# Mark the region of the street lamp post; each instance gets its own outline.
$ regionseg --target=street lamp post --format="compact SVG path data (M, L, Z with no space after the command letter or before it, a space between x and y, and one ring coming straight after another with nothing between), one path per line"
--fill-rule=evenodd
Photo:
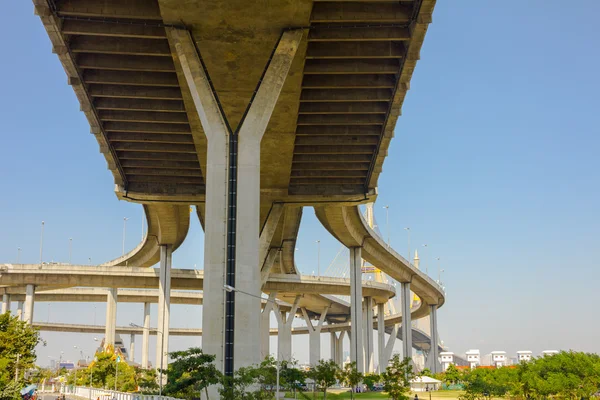
M266 300L260 296L257 296L251 293L246 292L235 288L227 284L222 287L227 293L236 292L240 293L263 300ZM280 399L279 398L280 387L279 382L279 372L280 354L278 350L277 354L276 365L276 400ZM266 299L267 302L271 302L275 305L277 303L270 299Z
M446 271L443 269L439 269L438 274L438 282L441 286L442 285L441 278L441 274Z
M388 249L390 246L390 239L389 220L389 205L387 205L383 207L386 211L386 225L387 237L387 241ZM409 257L410 259L410 255L409 253Z
M410 238L410 227L406 227L403 229L407 231L408 245L408 260L410 264L411 255Z
M428 273L428 266L425 262L425 254L423 254L423 258L422 265L425 266L425 271L427 275ZM428 247L428 245L427 244L423 244L422 247L424 247L426 250Z
M123 256L125 253L125 245L126 227L126 223L129 218L125 217L123 219L124 223L123 228L123 237L122 252Z
M20 260L21 249L19 246L17 249L17 264L19 264Z
M43 220L41 223L41 232L40 251L40 264L42 264L43 256L43 245L44 231L44 227L45 223Z
M317 245L317 259L318 257L317 264L317 268L318 266L317 273L318 277L320 277L320 240L318 240L316 241Z
M70 238L69 239L69 264L71 264L72 258L72 240L74 239Z
M160 360L159 381L159 396L162 396L163 382L163 369L164 347L164 341L163 332L162 332L157 329L156 332L161 335L161 356ZM149 328L133 323L128 324L132 327L140 328L144 330L149 330Z

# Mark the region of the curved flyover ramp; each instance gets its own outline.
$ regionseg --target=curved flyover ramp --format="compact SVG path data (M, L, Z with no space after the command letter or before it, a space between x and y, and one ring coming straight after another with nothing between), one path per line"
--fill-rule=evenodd
M411 282L411 290L422 300L419 308L411 313L413 319L421 318L429 314L429 305L436 305L441 308L445 301L445 295L440 286L392 249L380 238L378 234L369 227L361 213L358 206L322 206L314 208L317 217L327 230L343 244L348 247L362 247L362 258L394 279L399 282Z
M160 244L171 244L174 251L181 245L187 235L190 221L189 212L189 205L179 205L155 203L143 205L146 217L148 229L146 234L140 243L132 250L126 254L120 257L100 265L101 266L120 266L143 267L151 267L160 261Z

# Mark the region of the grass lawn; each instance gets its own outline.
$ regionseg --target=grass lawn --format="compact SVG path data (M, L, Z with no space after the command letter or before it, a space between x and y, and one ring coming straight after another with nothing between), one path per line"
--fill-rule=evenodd
M443 391L431 392L431 400L449 400L456 399L465 391L449 390ZM381 392L370 392L366 393L358 393L354 395L354 399L361 400L388 399L387 393ZM351 397L349 392L344 390L333 390L327 392L327 399L335 400L342 399L350 399ZM418 392L417 394L420 400L429 400L429 392ZM305 393L311 400L313 396L312 392L307 392ZM316 399L322 399L323 397L322 393L317 393ZM410 400L414 399L415 393L411 392L409 395ZM287 393L286 398L294 398L292 394ZM298 399L304 399L304 398L298 395Z

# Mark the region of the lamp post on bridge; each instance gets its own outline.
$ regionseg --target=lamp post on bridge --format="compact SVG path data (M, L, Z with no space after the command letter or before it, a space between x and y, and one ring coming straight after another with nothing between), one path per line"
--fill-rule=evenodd
M410 238L410 227L406 227L403 229L407 231L408 245L408 260L410 264L411 255Z
M316 240L317 246L317 256L318 260L317 261L317 276L320 277L320 240Z
M383 207L386 211L386 223L387 239L387 243L388 249L390 246L390 239L389 220L389 205L387 205ZM409 260L410 258L410 253L409 255Z
M74 239L70 238L69 239L69 264L71 264L72 258L72 240Z
M19 246L17 249L17 263L18 265L20 261L20 257L21 251L22 250Z
M129 218L125 217L123 219L124 223L123 228L123 236L122 251L122 255L126 254L125 253L125 245L126 227L126 223Z
M44 231L44 227L45 223L43 220L41 223L41 231L40 250L40 264L44 263L43 262L43 245Z

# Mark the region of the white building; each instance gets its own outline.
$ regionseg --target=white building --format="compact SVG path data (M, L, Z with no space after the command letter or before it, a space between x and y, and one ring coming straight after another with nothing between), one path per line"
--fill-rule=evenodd
M444 371L446 371L449 366L449 365L454 363L454 353L452 352L440 352L440 358L443 372Z
M491 354L491 365L496 367L497 368L503 367L506 366L506 352L504 351L492 351Z
M532 351L517 351L517 360L519 363L524 361L527 362L531 360L532 358Z
M480 365L481 361L480 356L480 351L477 349L472 349L466 352L467 361L471 369L473 369Z
M541 355L542 357L545 356L550 356L558 354L560 352L557 350L544 350Z

